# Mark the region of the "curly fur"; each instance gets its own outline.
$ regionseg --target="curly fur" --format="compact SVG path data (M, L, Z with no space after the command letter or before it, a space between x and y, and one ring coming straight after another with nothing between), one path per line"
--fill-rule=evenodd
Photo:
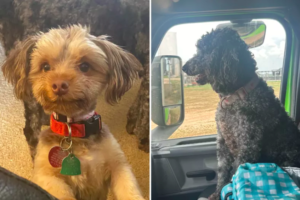
M137 97L129 112L133 114L128 115L128 122L127 126L134 127L134 129L127 129L131 133L140 136L149 140L148 122L145 124L143 117L149 113L149 107L138 107L135 105L141 105L148 104L146 96L149 96L149 81L145 77L149 76L148 64L149 50L149 0L55 0L51 1L45 0L2 0L0 3L0 37L7 56L10 51L15 45L15 43L39 31L47 32L51 28L60 26L65 27L70 24L78 24L89 25L91 28L91 34L96 35L101 35L106 34L111 36L111 41L123 47L134 54L144 66L144 71L139 72L142 79L142 84ZM24 102L26 123L24 129L24 133L31 150L32 159L34 158L38 135L43 124L49 125L49 116L45 114L42 108L32 95L25 99L17 95ZM136 115L141 116L136 118Z
M266 82L260 78L260 81L256 88L246 95L244 100L238 100L232 103L232 106L222 110L219 103L216 113L217 132L218 130L217 141L218 178L217 190L209 199L219 199L219 194L223 186L228 183L238 166L243 163L273 162L281 166L287 166L300 167L300 133L292 120L285 111L279 100L275 97L273 89L267 86ZM190 75L197 75L197 83L202 84L210 83L216 92L222 95L229 95L245 85L250 81L255 74L256 66L256 62L244 41L240 37L237 32L231 29L226 28L213 31L203 36L197 43L197 54L186 63L183 67L183 71Z

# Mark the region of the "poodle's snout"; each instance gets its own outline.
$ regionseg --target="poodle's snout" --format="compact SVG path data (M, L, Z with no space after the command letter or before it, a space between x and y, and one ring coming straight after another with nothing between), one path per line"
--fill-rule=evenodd
M182 67L182 71L186 73L187 73L188 69L187 65L186 64Z
M60 80L55 81L52 85L52 90L54 93L55 94L60 96L66 94L68 92L69 86L68 82Z
M200 73L201 73L200 68L198 66L197 59L193 58L189 60L184 64L183 68L182 66L182 71L186 73L186 74L190 76L194 76Z
M182 67L182 71L184 72L189 76L198 75L193 73L193 70L190 69L190 64L189 66L188 62Z

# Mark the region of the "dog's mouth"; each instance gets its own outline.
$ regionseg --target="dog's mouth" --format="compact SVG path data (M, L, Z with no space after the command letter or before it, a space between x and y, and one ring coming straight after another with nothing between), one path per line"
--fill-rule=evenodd
M85 111L90 109L91 106L92 105L87 102L82 100L75 100L77 101L72 101L60 103L57 102L53 103L48 102L43 105L44 110L50 113L54 112L59 113L66 116L74 116Z
M182 67L182 71L188 75L189 76L194 76L200 73L200 72L199 68L195 67L188 66L190 65L188 63L186 64Z
M41 104L45 110L53 112L53 111L59 113L61 112L66 113L71 113L75 111L77 112L78 111L87 109L88 106L90 106L89 102L84 99L67 99L62 97L54 98L51 99L51 98L44 96L44 98Z
M195 81L200 85L203 85L207 83L207 76L204 74L199 74L195 77Z
M193 70L186 68L184 68L185 66L182 68L183 73L184 72L189 76L195 76L200 73L199 72L198 70Z
M61 107L69 106L73 106L77 109L86 107L85 106L85 104L89 103L88 102L82 99L65 100L63 100L65 99L57 99L57 100L53 102L48 102L51 103L53 106L58 107L63 106Z

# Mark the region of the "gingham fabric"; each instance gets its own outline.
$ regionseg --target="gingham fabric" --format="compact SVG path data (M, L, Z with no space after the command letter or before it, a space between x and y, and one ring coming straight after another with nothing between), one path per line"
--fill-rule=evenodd
M300 200L300 190L287 173L275 164L271 163L262 163L254 164L246 163L239 166L238 170L232 178L232 182L224 187L221 192L221 199L224 200L288 200L295 199Z

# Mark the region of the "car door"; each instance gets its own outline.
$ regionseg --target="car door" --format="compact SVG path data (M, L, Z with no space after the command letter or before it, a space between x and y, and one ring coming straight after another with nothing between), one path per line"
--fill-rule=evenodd
M259 47L251 49L257 62L257 72L274 90L275 94L281 101L286 110L292 118L299 122L299 114L298 110L299 104L299 72L298 68L299 64L299 28L296 24L299 19L299 6L292 1L283 3L279 1L253 1L245 3L233 1L167 1L152 0L152 7L152 70L155 64L155 57L165 55L176 55L181 57L183 63L196 52L195 44L197 39L220 23L231 22L238 20L252 20L263 21L267 28L264 44ZM214 118L214 113L219 101L218 95L214 93L209 85L201 86L195 85L193 78L183 75L184 89L184 118L180 124L169 126L158 125L152 119L151 128L151 161L152 187L152 199L196 199L200 196L207 197L214 191L217 181L217 162L216 153L217 149L216 140L217 134ZM157 105L151 100L152 109ZM150 85L156 84L152 81Z

